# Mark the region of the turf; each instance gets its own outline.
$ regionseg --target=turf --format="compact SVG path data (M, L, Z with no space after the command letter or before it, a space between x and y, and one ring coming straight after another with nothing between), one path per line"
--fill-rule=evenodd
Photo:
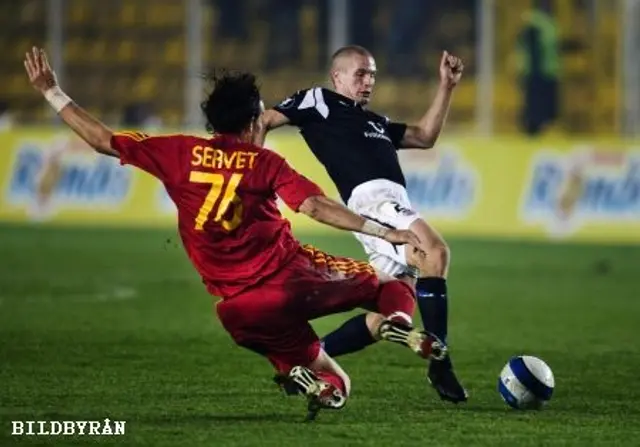
M453 261L450 279L451 313L450 341L457 370L471 394L470 402L456 407L439 401L424 379L425 365L397 345L376 345L359 354L339 359L354 380L353 398L342 412L323 412L314 424L303 424L304 401L280 395L270 381L272 372L266 360L234 346L213 315L212 303L186 259L173 231L61 229L1 226L0 237L0 445L182 445L186 446L317 445L532 445L638 445L640 441L640 343L639 248L452 240ZM516 412L507 408L496 391L497 375L509 357L523 352L545 358L555 373L557 387L551 403L541 412ZM128 421L124 437L11 437L11 420L101 420L105 418ZM358 245L351 237L304 238L326 250L363 257ZM315 326L322 335L346 318L342 315L318 321Z

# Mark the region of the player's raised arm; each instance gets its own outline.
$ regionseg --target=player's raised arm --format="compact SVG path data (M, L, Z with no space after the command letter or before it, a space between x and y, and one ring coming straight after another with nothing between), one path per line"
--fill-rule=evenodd
M58 84L55 74L50 65L43 49L33 47L31 52L26 53L24 64L31 85L40 92L69 127L86 142L99 153L119 158L119 152L110 146L113 133L111 129L77 105L62 90Z
M427 149L434 146L445 123L451 103L452 94L453 90L460 80L464 67L461 59L450 54L444 50L441 60L439 69L440 77L440 84L434 99L430 107L422 118L415 124L408 125L400 144L400 148L422 148Z

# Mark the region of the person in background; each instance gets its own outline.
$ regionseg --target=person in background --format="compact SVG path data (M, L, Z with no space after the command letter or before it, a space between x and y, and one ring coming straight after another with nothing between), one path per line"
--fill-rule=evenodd
M523 95L523 102L521 114L521 125L525 133L532 136L538 135L558 117L558 100L560 61L560 54L557 25L552 15L551 4L550 0L537 0L535 8L524 14L525 25L518 39L517 53L520 84Z

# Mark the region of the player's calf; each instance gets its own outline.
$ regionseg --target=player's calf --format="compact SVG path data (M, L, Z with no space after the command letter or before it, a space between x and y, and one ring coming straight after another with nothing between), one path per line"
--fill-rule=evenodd
M411 230L416 233L424 244L422 248L424 252L412 251L407 251L407 264L418 266L419 273L416 285L416 298L422 319L423 327L434 334L446 344L448 333L448 290L446 278L450 261L450 252L447 245L438 232L421 219L417 219L411 226ZM456 403L466 401L469 395L457 378L450 358L447 354L442 360L430 362L427 378L442 399Z
M407 250L406 257L407 264L415 267L419 271L415 287L416 299L421 315L424 328L434 334L446 343L448 332L448 295L446 278L448 271L450 259L450 250L441 236L422 219L417 219L410 227L422 240L421 250Z
M372 298L367 308L376 309L377 313L362 314L351 318L338 328L324 337L322 341L324 350L332 357L336 357L361 350L374 343L378 340L378 328L385 317L396 316L403 318L407 324L411 324L415 306L415 301L412 288L403 282L396 280L384 283L379 286L376 296Z

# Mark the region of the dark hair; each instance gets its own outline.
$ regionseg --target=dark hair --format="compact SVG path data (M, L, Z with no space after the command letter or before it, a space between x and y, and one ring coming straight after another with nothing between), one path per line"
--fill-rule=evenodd
M256 82L256 78L252 73L241 72L233 73L225 71L217 73L207 76L207 80L213 83L213 89L201 106L207 122L206 127L210 133L239 134L243 131L256 119L260 116L261 111L260 104L261 100L259 88Z

